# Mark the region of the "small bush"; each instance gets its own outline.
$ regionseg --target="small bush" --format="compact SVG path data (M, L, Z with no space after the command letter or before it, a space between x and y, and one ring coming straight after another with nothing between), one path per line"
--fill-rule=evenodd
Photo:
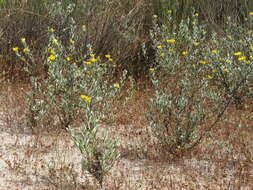
M108 53L105 57L106 62L102 62L100 57L93 53L92 47L88 45L87 51L80 55L76 55L75 42L71 39L67 48L56 36L53 29L49 29L49 42L46 54L47 58L44 64L48 67L47 78L43 79L33 75L33 69L29 63L34 61L33 54L26 43L26 39L22 37L21 41L25 47L21 51L18 46L12 49L26 64L26 70L31 76L31 89L27 96L27 107L26 112L27 124L33 129L50 126L61 127L69 132L73 140L79 149L83 156L82 165L84 170L86 170L96 178L102 187L103 178L109 171L113 164L118 159L119 155L116 149L117 144L117 140L109 139L104 132L100 137L98 134L98 128L101 120L104 116L105 111L113 100L121 86L123 80L118 83L111 84L109 75L113 70L112 57ZM79 125L80 122L82 124L81 135L74 132L74 127Z
M235 25L236 30L229 26L225 37L217 38L217 34L214 32L211 39L207 36L207 28L203 25L199 24L197 12L193 16L181 21L178 27L170 24L173 20L169 11L168 18L169 23L164 23L160 26L155 23L154 28L151 33L157 53L157 67L150 69L152 82L155 88L155 97L151 100L147 114L148 119L155 135L161 143L166 147L169 152L173 153L190 149L201 142L204 135L219 121L226 110L232 103L239 101L245 96L252 97L252 76L253 72L252 68L251 43L247 36L247 30ZM240 39L246 39L242 44ZM232 21L228 21L230 26ZM236 33L232 31L241 31ZM229 36L230 40L226 38Z

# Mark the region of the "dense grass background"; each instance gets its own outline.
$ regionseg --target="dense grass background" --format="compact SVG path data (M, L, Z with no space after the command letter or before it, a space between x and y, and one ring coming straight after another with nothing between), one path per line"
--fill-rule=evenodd
M1 76L12 80L23 79L22 71L23 66L10 49L15 46L20 46L20 38L24 36L36 56L38 68L37 74L41 74L45 69L42 64L45 57L45 51L48 36L47 33L48 27L54 28L57 34L64 43L67 43L70 38L74 38L79 49L85 48L85 44L91 43L97 54L102 55L108 53L112 54L119 71L123 69L127 69L131 75L137 78L144 76L147 69L153 63L155 53L149 35L149 31L152 26L152 15L157 14L162 22L166 22L165 15L167 10L172 10L175 24L179 24L181 20L189 16L194 11L199 13L201 20L209 25L210 29L214 29L222 33L227 17L230 16L236 22L243 24L246 17L247 13L253 9L253 1L249 0L207 0L205 1L199 0L117 0L106 1L100 0L58 0L54 1L44 0L0 0L0 32ZM147 50L147 56L142 55L142 47L145 43ZM83 32L83 25L86 25L86 33ZM78 35L73 36L74 33Z

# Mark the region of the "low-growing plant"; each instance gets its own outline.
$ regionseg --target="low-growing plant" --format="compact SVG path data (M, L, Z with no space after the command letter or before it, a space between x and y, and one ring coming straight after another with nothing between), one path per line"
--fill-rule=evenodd
M226 41L221 37L221 43L217 42L220 40L214 32L211 39L208 37L206 27L198 23L198 13L182 21L178 27L172 24L171 12L168 12L168 20L160 26L155 23L154 28L151 32L151 37L157 50L157 66L150 69L152 83L155 88L155 97L151 100L147 114L148 119L155 135L158 139L170 152L175 153L179 150L181 151L190 149L201 142L202 138L220 121L223 115L232 102L237 100L252 93L250 86L252 83L252 60L250 60L251 54L247 56L235 50L241 51L240 44L249 47L247 34L243 33L239 39L246 38L243 43L236 43L238 37L234 36L230 36L232 42ZM213 44L223 44L219 46ZM233 31L230 28L229 32Z

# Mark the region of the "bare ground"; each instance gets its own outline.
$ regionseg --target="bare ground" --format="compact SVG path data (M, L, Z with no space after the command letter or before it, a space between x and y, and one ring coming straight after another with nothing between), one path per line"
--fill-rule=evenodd
M217 126L210 137L205 139L203 143L191 152L176 157L159 152L154 143L146 122L142 115L135 113L144 108L145 97L137 93L138 101L134 100L127 105L128 109L123 109L115 119L119 125L108 125L101 127L109 131L112 136L117 136L120 140L121 159L114 166L110 175L106 177L104 184L104 189L119 189L126 190L131 189L141 190L156 189L160 190L179 189L238 189L249 190L253 189L253 165L252 161L253 149L253 124L252 110L240 111L235 111L228 113L230 120L225 122L226 126L222 125ZM24 125L23 111L22 104L22 97L18 95L22 87L12 87L7 88L2 93L0 125L0 189L29 190L64 189L62 190L97 189L101 189L94 179L86 173L81 171L80 164L81 156L68 135L64 131L44 132L33 134ZM241 129L237 129L238 125Z

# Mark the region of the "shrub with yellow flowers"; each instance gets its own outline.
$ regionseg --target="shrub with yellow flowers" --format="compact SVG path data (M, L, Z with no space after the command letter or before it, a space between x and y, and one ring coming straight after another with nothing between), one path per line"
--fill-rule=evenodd
M156 66L149 69L152 83L155 89L155 94L149 103L149 107L146 115L154 135L160 143L166 147L169 152L173 153L181 152L192 148L200 143L203 138L210 130L214 126L220 121L228 107L234 102L241 103L241 98L245 96L252 97L253 61L249 59L252 54L252 33L246 32L249 28L244 28L232 24L232 21L228 19L226 34L219 38L216 33L212 31L211 35L207 35L207 29L204 24L199 24L198 19L195 13L193 16L183 20L178 26L173 25L172 17L168 14L168 19L163 23L155 23L150 35L153 40L154 47L156 50Z
M75 48L74 40L72 40L69 47L65 47L56 36L53 29L49 29L49 41L46 53L47 57L44 63L48 69L47 73L47 77L43 79L36 76L31 76L31 84L32 88L27 97L27 108L26 113L28 124L35 129L39 127L46 127L45 125L60 127L68 131L72 139L84 157L81 162L83 169L87 171L96 178L101 186L103 182L103 178L110 170L114 163L119 157L119 152L116 150L118 141L114 138L108 138L107 134L100 126L105 112L113 101L122 86L123 79L113 85L109 80L109 75L112 68L112 57L107 54L108 59L104 63L93 51L91 46L87 44L87 49L83 51L81 55L77 55L77 51ZM16 46L13 50L24 62L28 60L18 52L19 50ZM29 49L23 38L22 41L26 49L25 53L30 53ZM79 127L81 122L81 133L77 134L74 128ZM98 136L98 131L102 131L102 136ZM32 73L30 66L27 71ZM29 54L31 59L33 54Z

